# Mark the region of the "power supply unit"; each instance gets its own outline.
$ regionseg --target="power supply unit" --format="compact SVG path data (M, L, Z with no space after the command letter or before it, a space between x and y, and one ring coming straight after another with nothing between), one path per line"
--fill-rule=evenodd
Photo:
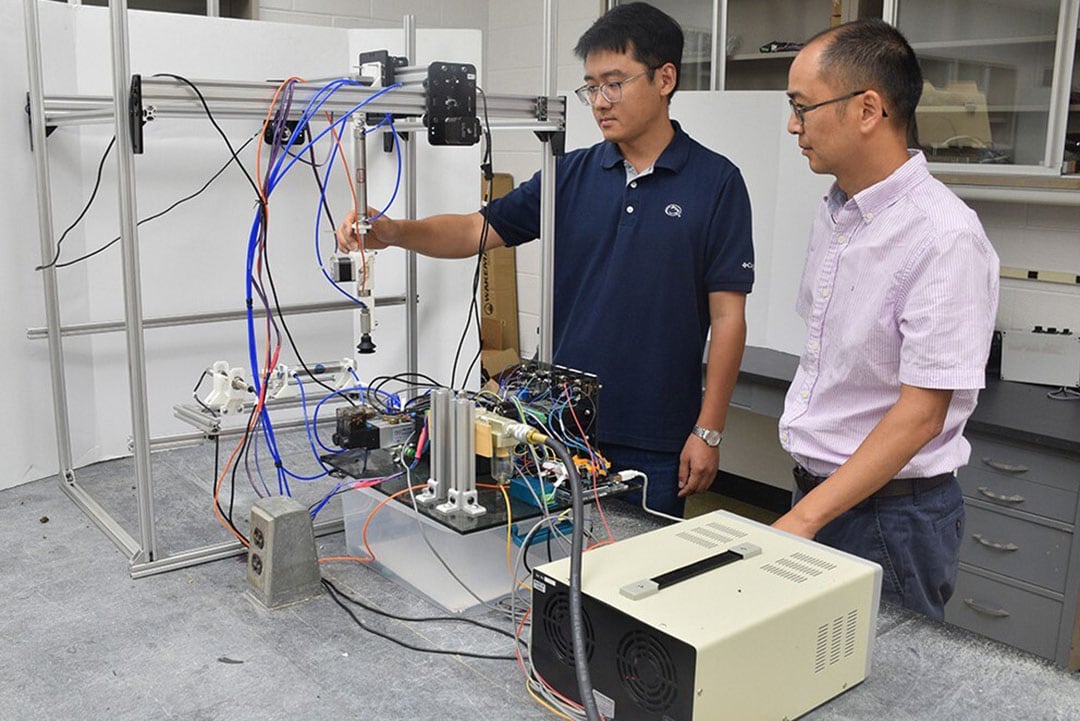
M864 680L869 670L883 572L879 565L721 510L592 550L582 558L582 600L586 656L598 709L607 721L741 721L794 719ZM569 558L542 565L533 572L531 658L536 673L560 694L580 702L569 622Z

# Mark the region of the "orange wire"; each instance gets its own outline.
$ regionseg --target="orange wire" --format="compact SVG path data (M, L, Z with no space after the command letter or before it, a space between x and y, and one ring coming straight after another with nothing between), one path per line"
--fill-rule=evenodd
M233 461L243 444L242 438L228 458L221 474L215 483L213 495L213 510L216 517L223 527L229 530L238 540L243 546L248 547L251 543L234 529L232 525L226 520L219 507L219 500L220 491L224 478L228 473ZM254 425L258 414L252 414L246 433L250 433Z
M529 672L525 665L524 660L521 654L521 645L520 641L523 628L532 611L531 607L525 611L515 631L515 654L518 661L519 667L528 680ZM561 694L553 687L533 668L532 672L543 686L556 696L569 705L580 710L584 707ZM535 695L526 684L531 696L540 703L556 714L562 715Z
M349 164L342 147L340 138L333 126L333 121L332 116L328 111L324 114L330 126L330 131L341 160L345 169L345 175L349 186L353 204L353 209L356 210L357 202L357 195Z
M378 511L390 501L404 494L414 490L426 488L426 484L417 484L417 485L403 489L388 496L384 499L371 511L366 519L362 528L362 539L365 549L370 557L370 560L374 560L375 556L368 542L367 537L368 527L372 519Z
M533 690L529 681L529 672L526 668L521 652L521 645L520 640L522 631L525 624L531 614L531 607L526 610L523 616L515 631L515 654L517 658L518 664L526 680L526 690L533 699L553 713L568 721L572 721L572 719L559 711L538 696ZM539 674L532 670L543 685L575 707L581 710L581 706L560 695L545 682Z
M525 667L524 661L521 655L520 648L520 637L525 624L531 614L531 605L523 615L522 618L515 631L515 651L521 671L528 677L528 671Z
M326 557L318 559L319 563L323 563L339 561L366 563L374 560L374 558L362 558L351 556L336 556L334 557Z
M299 76L291 76L283 81L278 87L271 101L263 126L261 136L265 137L266 131L270 124L275 106L282 91L292 82L307 82ZM262 145L261 141L258 145L256 153L256 176L262 183L261 160L261 151ZM264 206L267 202L267 198L265 194L265 188L259 184L259 193Z
M246 547L250 545L249 541L242 536L224 517L219 508L219 497L224 478L228 473L237 454L244 444L245 439L251 433L264 406L267 389L265 382L262 386L255 410L251 416L246 431L228 458L222 471L215 484L213 496L213 507L214 513L220 523L225 527ZM276 364L281 348L279 344L273 358L273 364Z
M582 425L578 418L571 402L569 385L564 386L567 397L567 406L569 409L585 445L591 456L595 459L601 459L600 454L593 450L590 445ZM609 539L614 540L614 537L609 526L603 510L597 488L598 462L596 463L597 469L591 474L593 482L594 503L600 515L606 534Z

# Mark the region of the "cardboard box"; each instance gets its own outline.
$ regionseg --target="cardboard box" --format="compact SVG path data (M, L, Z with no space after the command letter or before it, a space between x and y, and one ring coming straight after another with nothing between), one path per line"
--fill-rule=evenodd
M519 361L518 318L515 251L511 248L493 248L485 251L481 264L480 308L481 312L481 361L484 371L490 376ZM493 197L500 197L513 189L513 176L503 173L496 173L493 182ZM487 184L481 179L482 195L487 199Z

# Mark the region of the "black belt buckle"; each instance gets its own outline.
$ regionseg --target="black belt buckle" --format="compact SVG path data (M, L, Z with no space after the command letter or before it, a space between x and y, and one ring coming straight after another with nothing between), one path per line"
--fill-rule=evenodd
M822 482L824 478L813 475L800 465L796 465L793 470L793 476L797 486L804 494L808 494Z

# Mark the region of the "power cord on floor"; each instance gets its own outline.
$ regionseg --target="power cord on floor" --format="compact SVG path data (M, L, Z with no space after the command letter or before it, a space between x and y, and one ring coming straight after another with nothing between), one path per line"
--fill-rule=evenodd
M516 656L508 656L488 654L480 654L472 652L434 648L427 648L413 645L382 631L365 624L346 604L343 598L348 598L331 582L323 577L322 582L332 600L349 615L358 626L368 632L410 650L426 653L457 656L487 660L499 660L517 662Z
M426 622L440 622L445 621L467 623L514 639L514 634L510 631L487 624L472 618L461 616L438 616L410 617L392 613L369 604L342 591L328 579L324 577L322 580L324 584L333 588L343 600L373 613L398 621L419 623Z

